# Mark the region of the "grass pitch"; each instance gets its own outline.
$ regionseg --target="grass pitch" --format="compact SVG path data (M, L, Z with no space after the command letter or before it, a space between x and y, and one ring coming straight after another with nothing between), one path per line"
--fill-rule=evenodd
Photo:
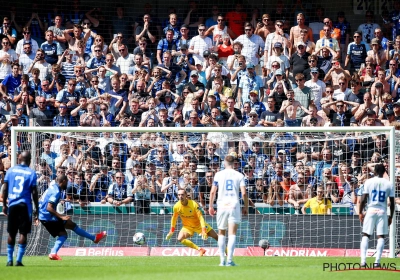
M156 279L170 280L179 279L195 280L214 279L222 280L227 279L253 280L260 279L277 279L281 280L288 279L300 280L305 279L350 279L355 280L360 279L364 280L371 279L400 279L400 259L382 259L382 263L389 264L396 267L397 272L380 270L330 272L323 269L324 263L359 263L359 258L306 257L234 257L238 267L219 267L219 258L215 257L63 257L63 261L49 261L47 256L33 257L28 256L23 259L24 267L5 267L7 257L0 257L1 273L1 279L12 280L16 279L21 280L25 279L34 280L60 280L64 279L73 280L77 279L98 280L105 279L109 280ZM367 262L373 262L374 258L369 258Z

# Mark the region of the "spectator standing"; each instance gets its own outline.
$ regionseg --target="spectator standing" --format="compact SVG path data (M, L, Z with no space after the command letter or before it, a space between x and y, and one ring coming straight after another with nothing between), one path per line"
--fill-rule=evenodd
M193 59L194 57L195 64L203 64L205 60L204 53L205 51L209 51L211 50L213 45L212 41L209 37L205 36L206 28L204 24L199 24L198 27L198 33L200 34L194 37L190 40L189 51L189 53L193 54Z
M373 22L374 18L374 12L370 10L367 10L365 14L366 23L361 24L358 28L357 31L361 32L362 34L362 40L368 44L370 44L372 39L374 38L374 33L375 29L380 29L380 26L377 24Z
M358 31L355 31L353 37L354 41L348 45L347 52L347 54L344 67L346 68L350 65L350 72L359 71L361 67L361 64L364 63L365 59L367 56L367 51L369 50L369 46L365 43L362 42L362 33Z
M15 50L19 58L24 52L23 50L23 46L27 43L28 43L31 45L31 49L34 54L35 54L39 47L37 41L31 38L31 31L29 27L24 27L22 31L23 37L23 39L19 40L16 46L16 48Z
M254 33L254 29L251 23L247 22L244 24L244 28L245 34L241 35L240 36L236 38L234 42L240 42L243 46L241 53L246 58L246 62L249 63L251 62L253 65L259 67L259 60L261 56L260 54L263 53L265 44L261 37L259 35L255 35Z
M344 63L347 52L347 48L350 41L351 28L350 24L345 17L345 13L341 11L337 13L337 22L335 22L332 26L340 30L340 39L339 43L340 43L341 54L340 57Z
M310 54L306 52L306 46L303 42L299 42L296 46L297 46L297 51L291 56L290 61L290 68L294 77L298 74L306 74L306 71L309 67L308 60L308 56L309 58Z

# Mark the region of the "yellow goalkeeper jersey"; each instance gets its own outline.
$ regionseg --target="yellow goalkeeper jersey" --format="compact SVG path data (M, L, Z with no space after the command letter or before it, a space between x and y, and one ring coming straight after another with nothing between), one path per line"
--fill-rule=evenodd
M171 221L171 227L175 227L176 225L177 220L178 216L180 216L182 221L183 226L195 228L201 226L202 228L206 226L206 223L197 203L193 200L188 199L188 204L185 206L179 201L174 205L173 210L173 215Z

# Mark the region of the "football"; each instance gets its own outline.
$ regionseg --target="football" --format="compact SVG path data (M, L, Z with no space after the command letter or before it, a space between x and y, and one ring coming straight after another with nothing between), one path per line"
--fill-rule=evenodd
M146 241L145 235L143 233L139 232L137 234L136 232L134 236L133 237L133 242L138 245L143 245Z
M259 242L259 246L263 249L265 250L269 248L270 246L269 241L265 239L261 239Z

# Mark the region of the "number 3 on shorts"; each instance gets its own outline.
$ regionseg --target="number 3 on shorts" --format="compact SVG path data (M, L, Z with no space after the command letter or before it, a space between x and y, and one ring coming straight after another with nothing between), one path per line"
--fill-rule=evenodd
M227 191L231 191L233 188L233 180L226 180L226 189Z

